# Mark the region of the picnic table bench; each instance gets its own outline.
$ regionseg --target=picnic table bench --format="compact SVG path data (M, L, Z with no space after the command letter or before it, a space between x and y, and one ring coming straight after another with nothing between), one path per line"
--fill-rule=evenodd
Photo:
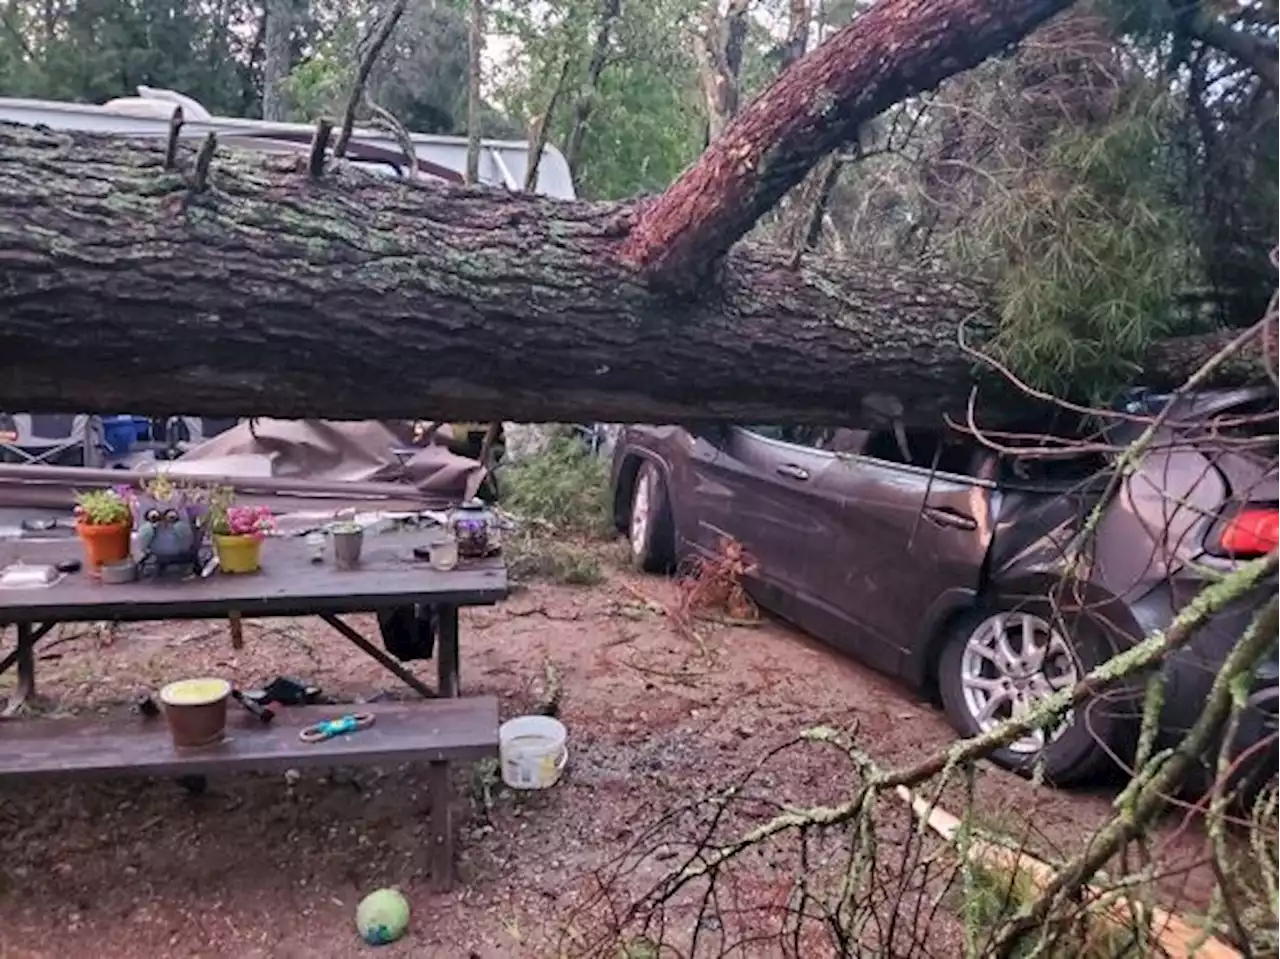
M229 705L228 738L217 746L179 751L172 745L164 719L28 719L0 722L0 782L20 777L100 776L125 774L194 777L224 771L401 762L428 762L432 795L430 872L437 887L447 888L452 878L453 837L448 763L497 755L498 708L493 697L460 698L458 609L465 605L492 605L507 594L506 571L500 559L461 562L453 571L440 571L413 557L413 547L426 542L427 534L411 530L368 537L359 569L344 571L311 562L301 537L272 537L263 543L262 570L256 574L181 578L175 575L116 585L104 584L84 572L70 574L50 587L0 589L0 626L16 625L17 646L0 661L0 675L16 666L19 678L6 713L12 714L35 693L35 651L40 640L58 623L256 618L315 615L418 693L423 703L360 705L357 711L375 713L375 725L320 743L303 743L298 728L343 713L342 705L277 708L277 718L267 726L233 703ZM371 613L413 605L431 605L438 624L436 691L339 617L354 613ZM53 564L79 555L77 540L0 542L0 567L16 562Z
M300 730L342 712L333 706L277 707L277 716L267 725L232 704L225 739L216 745L189 750L174 749L164 718L122 717L108 720L75 718L6 722L0 730L0 784L15 778L91 778L126 774L149 776L201 776L230 771L272 771L281 769L412 763L427 763L431 796L429 866L435 887L447 890L453 878L454 842L450 762L482 759L495 754L499 707L495 697L485 696L417 703L379 703L359 706L359 712L375 716L372 727L308 745L299 739Z

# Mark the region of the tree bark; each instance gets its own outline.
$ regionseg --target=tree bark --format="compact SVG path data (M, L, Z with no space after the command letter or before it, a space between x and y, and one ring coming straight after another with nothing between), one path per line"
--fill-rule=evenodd
M163 150L113 139L0 126L0 409L181 411L189 414L378 418L648 421L748 419L855 422L893 393L923 421L964 406L970 363L956 347L956 324L985 310L985 292L969 283L928 274L815 263L789 271L782 256L749 247L729 257L720 291L696 301L671 303L618 261L616 249L632 223L627 205L576 203L427 184L392 183L341 168L316 182L305 175L306 159L217 153L203 192L189 190L192 151L183 146L179 172L163 170Z
M692 167L650 204L620 251L624 262L643 270L657 285L686 293L702 285L711 267L825 155L853 137L860 126L902 99L936 87L943 79L976 65L1024 36L1073 2L1066 0L882 0L782 74L776 82L748 106Z
M191 191L194 150L182 146L178 171L164 170L164 146L0 125L0 409L63 411L129 410L159 414L458 420L687 422L717 420L867 425L901 410L906 422L937 426L943 414L964 412L974 363L957 345L962 322L972 343L991 331L988 293L980 284L926 271L814 259L792 271L783 255L744 244L725 259L720 287L703 297L672 301L619 262L617 251L632 225L635 209L624 204L574 203L431 183L397 183L341 167L317 181L307 176L307 158L217 153L201 192ZM994 393L990 423L1007 421L1027 410Z

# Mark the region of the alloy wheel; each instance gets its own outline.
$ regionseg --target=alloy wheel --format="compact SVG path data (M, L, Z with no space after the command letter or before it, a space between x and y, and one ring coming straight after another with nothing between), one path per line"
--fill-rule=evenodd
M652 490L653 482L650 470L642 469L637 479L632 504L629 529L629 536L632 553L639 558L646 547L650 521L650 511L653 494Z
M1045 618L1026 612L995 613L978 624L966 641L961 658L960 677L965 705L979 728L985 732L1007 719L1022 715L1034 709L1059 690L1077 683L1078 673L1072 651L1063 637ZM1046 746L1045 730L1038 729L1008 745L1011 753L1035 754ZM1066 727L1065 721L1050 732L1050 740L1057 738Z

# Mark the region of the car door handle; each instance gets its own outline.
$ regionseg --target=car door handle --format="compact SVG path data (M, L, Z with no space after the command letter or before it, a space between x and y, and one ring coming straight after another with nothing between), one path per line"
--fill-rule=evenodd
M925 516L939 525L955 529L970 531L977 529L977 521L973 518L945 508L925 507L924 512Z
M781 475L800 481L807 481L810 477L810 473L804 468L791 464L783 464L776 467L776 472Z

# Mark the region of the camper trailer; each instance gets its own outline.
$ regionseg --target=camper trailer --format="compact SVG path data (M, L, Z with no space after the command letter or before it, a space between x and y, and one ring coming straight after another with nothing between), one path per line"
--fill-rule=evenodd
M0 122L167 142L175 110L182 109L181 140L200 142L212 131L227 148L275 153L307 153L314 130L308 125L212 116L200 102L175 91L139 86L137 96L117 98L100 105L26 99L0 98ZM100 466L129 453L148 448L162 455L172 455L233 425L234 421L179 417L157 422L130 416L52 416L23 413L0 413L0 462ZM411 134L418 175L448 182L463 183L468 141L459 137ZM407 156L394 136L379 130L357 127L348 146L347 161L376 175L407 176ZM479 182L514 191L522 191L529 160L529 144L522 141L481 140ZM574 199L571 173L562 154L548 144L539 163L535 193L553 198Z
M174 110L181 107L183 123L179 134L183 140L200 142L212 131L227 148L277 153L307 152L314 130L313 126L213 116L197 101L175 91L139 86L137 96L117 98L100 105L24 99L0 98L0 122L47 126L52 129L124 136L166 142ZM516 191L522 190L529 160L529 144L523 141L481 140L480 183ZM441 180L462 183L466 164L467 140L460 137L411 134L419 173ZM405 175L406 158L396 139L384 131L357 127L353 133L347 156L355 165L379 174ZM575 198L569 167L560 151L547 144L540 161L535 193L557 199Z

